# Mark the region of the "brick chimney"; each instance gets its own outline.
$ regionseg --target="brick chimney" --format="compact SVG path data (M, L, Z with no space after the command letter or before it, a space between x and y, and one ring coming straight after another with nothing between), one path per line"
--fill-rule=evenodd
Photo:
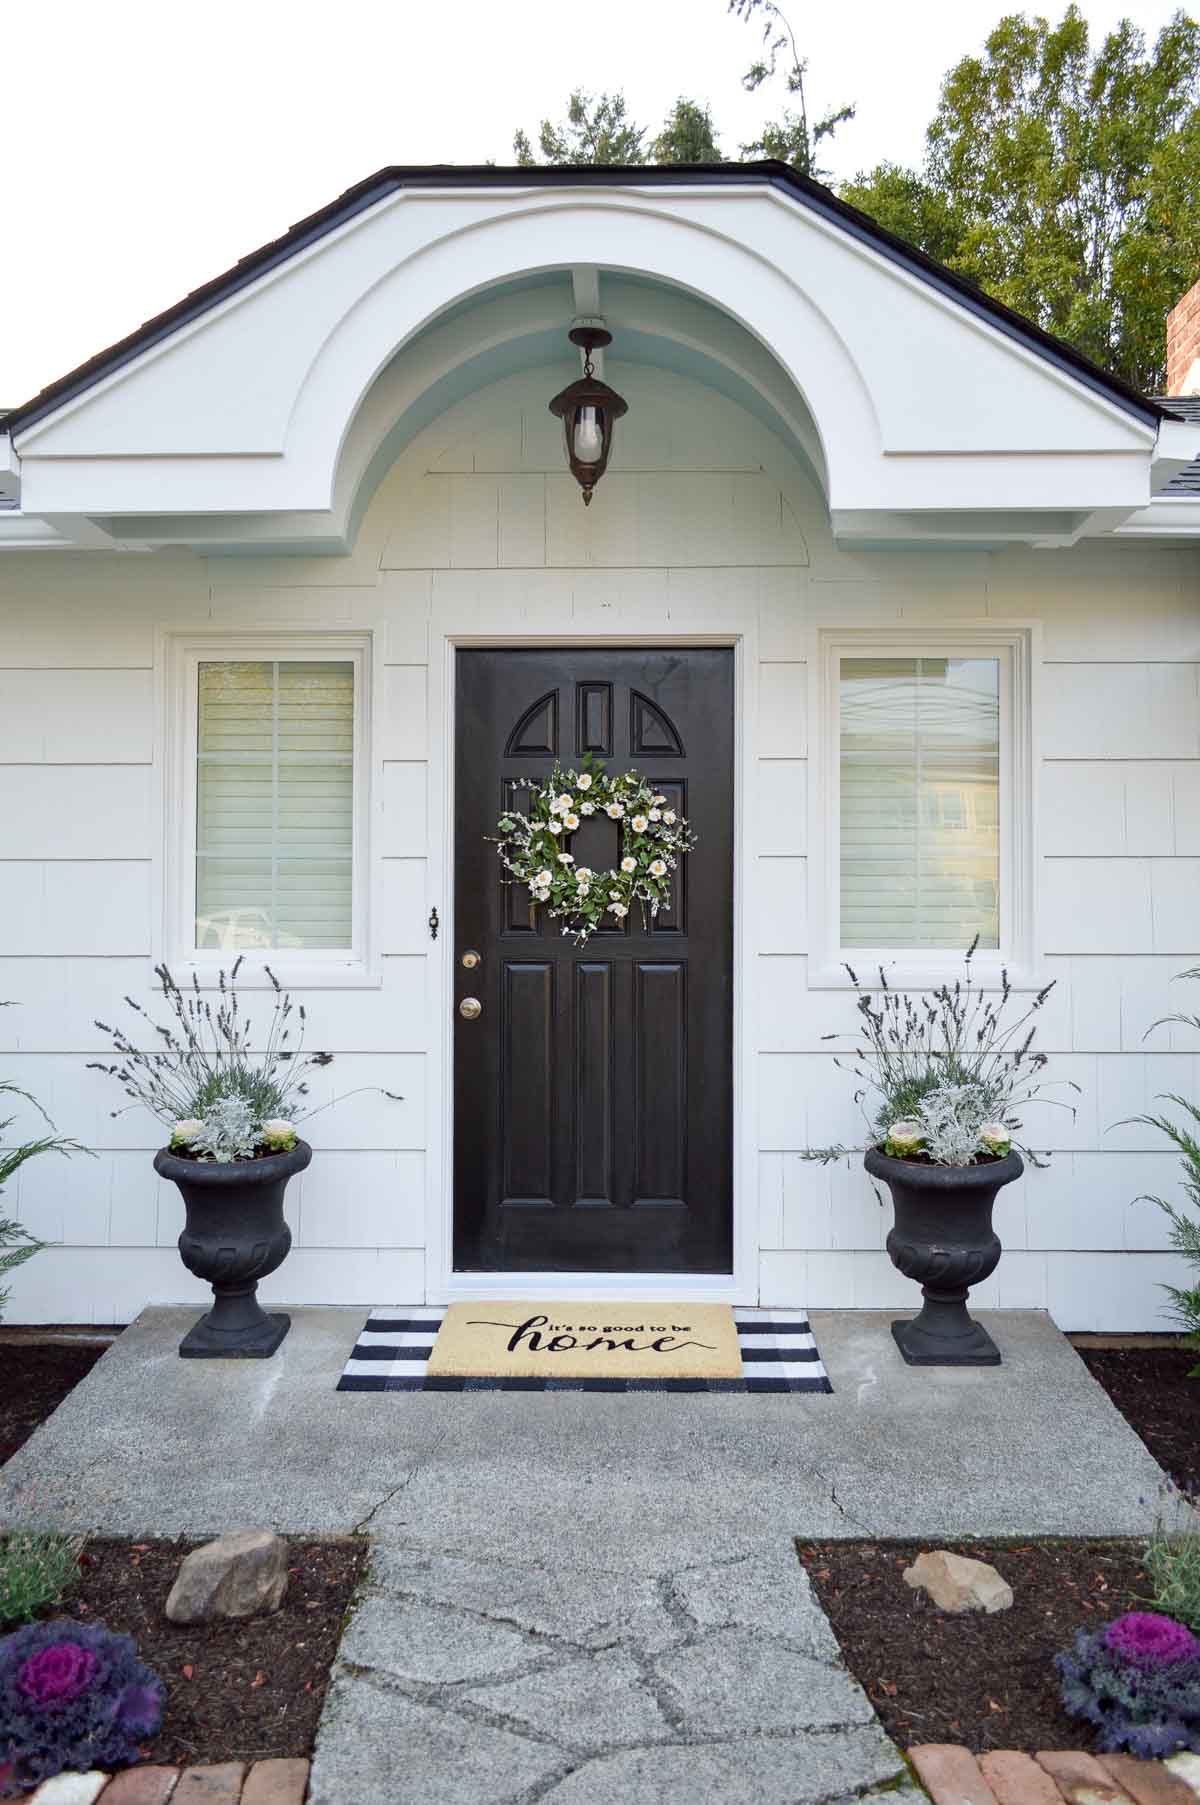
M1169 396L1200 395L1200 281L1196 281L1167 316L1167 380L1166 391Z

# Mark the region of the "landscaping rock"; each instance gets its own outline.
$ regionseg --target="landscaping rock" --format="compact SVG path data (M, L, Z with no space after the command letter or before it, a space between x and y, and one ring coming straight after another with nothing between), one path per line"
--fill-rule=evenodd
M193 1551L183 1562L166 1603L167 1618L181 1624L205 1623L217 1618L242 1619L277 1611L288 1585L288 1545L282 1538L266 1530L245 1530L225 1535Z
M1170 1772L1180 1778L1200 1797L1200 1754L1185 1751L1167 1759L1164 1765Z
M1013 1603L1013 1590L992 1565L947 1551L922 1552L911 1567L904 1570L903 1578L911 1588L925 1590L939 1609L954 1614L980 1610L990 1614L1009 1609Z
M99 1771L85 1772L64 1772L42 1783L32 1797L29 1805L93 1805L107 1785L109 1776Z

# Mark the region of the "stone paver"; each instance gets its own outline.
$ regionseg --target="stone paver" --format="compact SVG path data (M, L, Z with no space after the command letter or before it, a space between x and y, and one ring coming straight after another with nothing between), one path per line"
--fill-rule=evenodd
M350 1666L372 1668L401 1679L426 1684L490 1679L544 1662L547 1651L527 1634L467 1614L378 1595L368 1595L355 1610L340 1646L339 1659Z
M179 1768L155 1765L132 1768L114 1777L104 1796L104 1805L166 1805L175 1790L179 1776Z
M798 1585L795 1551L787 1544L772 1555L755 1556L720 1565L708 1565L676 1574L672 1582L672 1598L696 1622L706 1628L745 1627L775 1637L821 1661L839 1659L837 1639L802 1567Z
M1027 1753L1011 1751L988 1751L977 1758L980 1771L995 1795L999 1805L1062 1805L1062 1796L1052 1778Z
M242 1794L241 1805L304 1805L310 1766L307 1759L269 1759L255 1763L246 1777Z
M1142 1762L1125 1755L1103 1755L1098 1758L1101 1765L1118 1784L1122 1785L1137 1805L1195 1805L1195 1795L1191 1787L1157 1763Z
M747 1629L721 1630L657 1656L653 1665L664 1692L676 1703L684 1728L697 1737L708 1736L718 1725L722 1734L789 1733L803 1727L840 1727L873 1722L875 1714L865 1694L845 1668L791 1652Z
M1064 1798L1072 1805L1129 1805L1129 1796L1092 1755L1076 1751L1037 1751L1037 1761L1055 1780Z
M859 1805L862 1786L896 1776L896 1752L878 1729L856 1729L790 1739L752 1739L704 1745L618 1752L585 1764L541 1797L539 1805L664 1805L801 1805L845 1799Z
M984 1777L974 1756L966 1749L957 1745L927 1744L910 1749L909 1755L915 1769L937 1805L997 1805L996 1796Z
M623 1650L610 1650L508 1682L472 1689L465 1695L485 1712L507 1719L512 1725L533 1730L565 1747L589 1753L627 1744L640 1745L668 1739L675 1733L646 1682L643 1665Z
M242 1763L194 1765L184 1770L171 1799L171 1805L238 1805L246 1766Z

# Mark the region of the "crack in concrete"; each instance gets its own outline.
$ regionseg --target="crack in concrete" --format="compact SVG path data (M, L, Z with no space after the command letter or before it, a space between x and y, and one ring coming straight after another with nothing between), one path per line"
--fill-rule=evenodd
M434 1456L451 1431L451 1423L448 1418L441 1430L416 1458L413 1465L401 1481L376 1502L362 1519L354 1525L351 1533L355 1535L366 1534L368 1525L372 1522L376 1515L409 1487L418 1474Z

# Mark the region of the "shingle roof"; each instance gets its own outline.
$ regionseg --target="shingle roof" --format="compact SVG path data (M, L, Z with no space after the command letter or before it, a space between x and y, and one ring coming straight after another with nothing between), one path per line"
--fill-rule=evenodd
M1181 471L1158 491L1155 495L1200 495L1200 396L1170 396L1156 398L1160 406L1171 417L1197 425L1198 454L1195 460Z
M775 187L915 274L997 328L1150 424L1163 416L1159 405L1081 354L891 232L823 186L777 160L754 163L693 165L520 167L442 165L389 167L364 180L272 241L38 393L6 416L2 429L8 434L32 423L351 218L397 191L456 187L511 188L630 185L664 187L703 184L727 187L756 183Z

